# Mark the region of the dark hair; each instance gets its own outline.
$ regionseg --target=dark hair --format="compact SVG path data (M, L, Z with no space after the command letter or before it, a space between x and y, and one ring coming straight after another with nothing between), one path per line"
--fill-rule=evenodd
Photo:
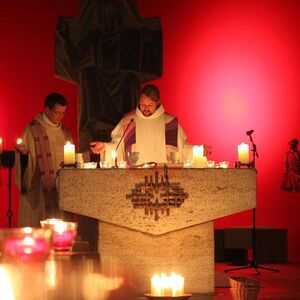
M289 145L296 147L297 147L299 142L297 138L292 139L289 143Z
M47 108L53 109L56 103L62 106L66 106L67 104L67 100L61 94L57 93L52 93L48 95L45 100L44 107L49 107Z
M159 102L160 100L160 93L158 87L154 85L152 85L148 84L150 85L145 85L141 91L140 95L144 95L148 97L152 100L156 102Z

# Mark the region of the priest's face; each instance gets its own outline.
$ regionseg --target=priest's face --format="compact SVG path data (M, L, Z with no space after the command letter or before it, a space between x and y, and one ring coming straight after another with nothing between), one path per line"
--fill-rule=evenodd
M154 101L150 98L143 94L142 94L140 98L139 107L139 108L143 115L147 117L147 116L151 116L158 108L160 106L160 102L158 101Z
M64 116L66 112L66 106L62 106L62 105L56 103L52 109L48 107L45 108L45 111L48 118L52 123L57 125L61 123Z

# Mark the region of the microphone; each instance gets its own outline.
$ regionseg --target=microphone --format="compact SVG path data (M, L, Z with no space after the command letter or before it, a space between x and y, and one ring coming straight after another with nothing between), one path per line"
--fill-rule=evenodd
M124 138L125 135L130 125L134 120L133 117L128 124L125 130L124 131L122 136L121 137L121 138L118 143L115 149L116 154L119 147L121 142ZM117 167L117 157L116 155L115 162L115 167Z
M250 130L246 132L247 135L251 135L254 131L255 130Z

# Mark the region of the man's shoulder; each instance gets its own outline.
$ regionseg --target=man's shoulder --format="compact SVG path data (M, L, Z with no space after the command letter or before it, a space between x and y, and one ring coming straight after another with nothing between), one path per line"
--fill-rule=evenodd
M175 119L177 120L177 117L168 113L169 112L166 112L164 113L165 119L167 123Z
M131 119L135 119L136 111L137 110L133 110L129 112L124 115L122 119L122 123L127 123L131 121Z

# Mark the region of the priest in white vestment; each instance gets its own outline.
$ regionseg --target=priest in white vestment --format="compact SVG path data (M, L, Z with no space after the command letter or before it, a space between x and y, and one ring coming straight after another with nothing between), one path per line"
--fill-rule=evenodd
M162 163L167 163L170 159L170 152L178 152L179 156L179 162L181 163L188 159L192 159L192 145L186 143L186 136L176 117L165 112L164 108L160 101L159 91L157 87L153 85L147 85L142 89L138 107L133 111L124 116L117 126L113 130L111 135L112 139L111 142L107 143L97 141L90 143L90 148L92 153L105 153L105 159L111 166L114 162L112 156L112 152L117 150L117 160L124 160L128 161L128 152L139 152L139 157L137 165L151 162Z
M15 163L16 179L16 183L20 191L20 198L18 220L18 226L25 227L23 226L39 227L42 219L57 217L62 218L63 214L58 208L58 197L55 185L57 171L63 161L64 147L66 141L71 141L71 134L61 123L66 110L67 102L63 96L56 93L52 93L47 96L45 102L45 111L38 114L30 124L25 129L22 136L22 143L16 146L16 159Z

